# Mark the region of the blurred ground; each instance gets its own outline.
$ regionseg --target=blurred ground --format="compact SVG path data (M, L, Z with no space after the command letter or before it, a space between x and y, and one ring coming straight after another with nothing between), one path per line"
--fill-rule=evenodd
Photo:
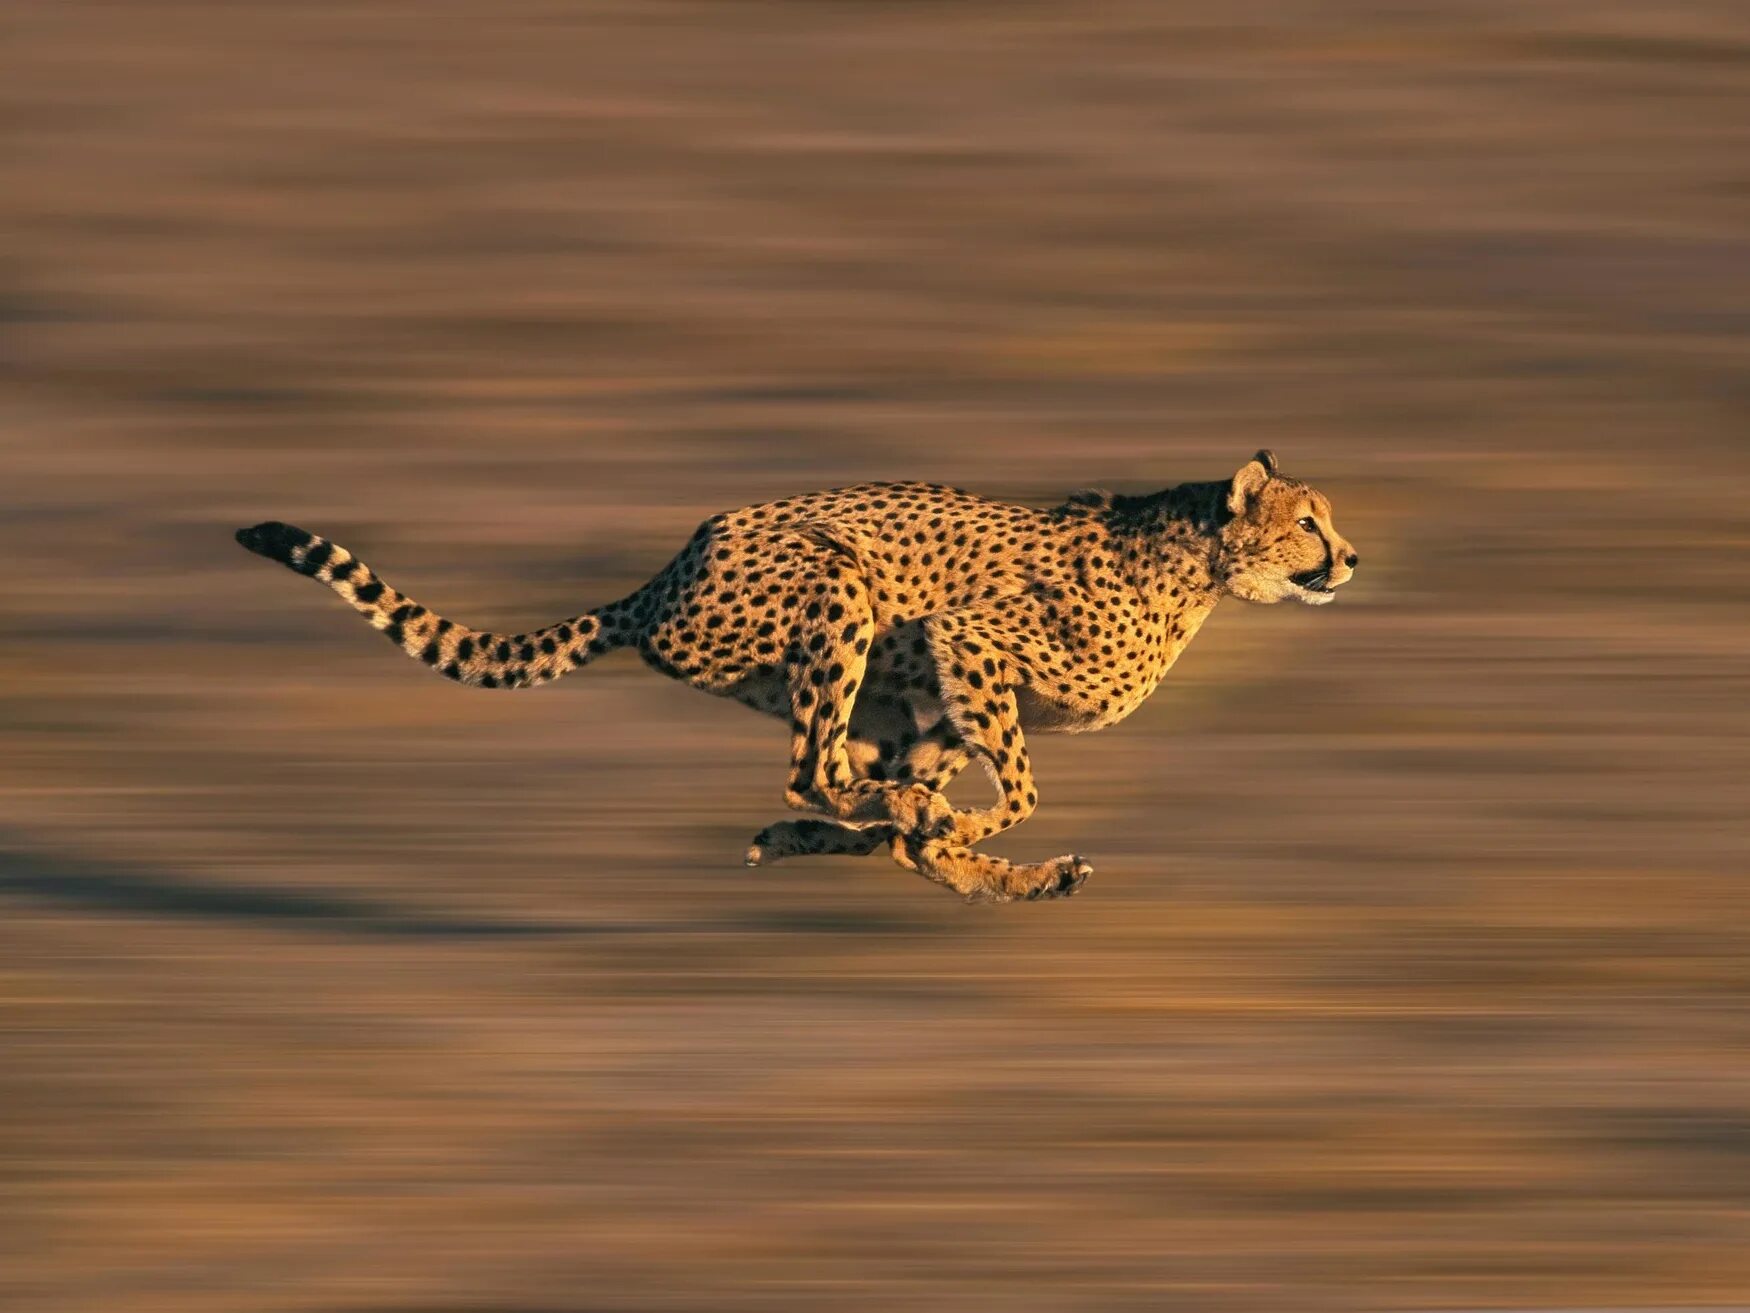
M34 1313L1005 1309L1020 1313L1750 1304L1750 934L1745 924L1750 302L1750 19L1730 4L1195 4L129 3L10 4L0 191L0 542L0 1303ZM1090 854L1097 875L1069 904L969 910L879 859L740 869L746 837L780 813L782 729L613 659L554 689L508 697L458 691L394 656L331 597L238 551L230 528L273 515L329 532L426 603L482 626L551 620L638 583L712 510L858 478L933 478L1042 502L1090 482L1132 491L1225 474L1263 444L1329 492L1365 563L1332 609L1224 607L1150 706L1112 733L1040 743L1044 807L1001 851Z

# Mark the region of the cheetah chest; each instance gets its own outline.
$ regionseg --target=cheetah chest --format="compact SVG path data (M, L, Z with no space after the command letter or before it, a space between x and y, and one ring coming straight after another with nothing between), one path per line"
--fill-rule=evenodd
M1107 728L1127 718L1153 694L1208 615L1208 607L1199 607L1139 621L1131 615L1107 628L1107 639L1096 646L1084 645L1071 658L1016 690L1023 728L1041 732L1083 733Z

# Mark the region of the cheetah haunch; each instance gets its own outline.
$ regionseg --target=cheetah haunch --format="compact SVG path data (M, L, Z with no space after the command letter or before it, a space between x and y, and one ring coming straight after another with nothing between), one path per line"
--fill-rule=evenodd
M1266 450L1225 481L1185 484L1143 497L1083 493L1050 510L1013 506L930 484L870 484L789 498L711 517L666 568L630 597L526 634L480 632L441 618L387 585L345 548L276 521L237 532L244 547L327 584L405 652L460 684L509 690L549 682L616 648L632 646L657 671L789 722L792 738L787 804L831 818L781 820L758 833L746 855L749 866L807 854L868 854L885 843L898 863L973 900L1045 899L1075 892L1092 869L1076 855L1025 865L974 852L971 846L1025 820L1038 803L1024 733L1093 731L1120 722L1148 697L1222 597L1322 604L1353 574L1358 557L1333 527L1326 497L1281 474ZM954 809L941 792L974 759L986 766L1002 795L990 809Z

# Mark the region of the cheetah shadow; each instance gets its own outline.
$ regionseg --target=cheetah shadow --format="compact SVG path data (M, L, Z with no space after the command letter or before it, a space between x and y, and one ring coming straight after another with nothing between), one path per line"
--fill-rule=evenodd
M917 933L922 927L904 918L814 911L737 911L722 917L636 922L494 919L448 915L370 898L301 890L272 884L207 880L116 862L57 856L0 841L0 900L68 910L207 924L224 924L370 940L464 941L617 939L731 932L778 934L786 936Z
M117 863L49 855L9 845L0 846L0 898L75 910L184 921L246 925L375 939L452 940L534 938L635 933L647 927L468 918L412 909L373 899L304 891L270 884L209 881Z

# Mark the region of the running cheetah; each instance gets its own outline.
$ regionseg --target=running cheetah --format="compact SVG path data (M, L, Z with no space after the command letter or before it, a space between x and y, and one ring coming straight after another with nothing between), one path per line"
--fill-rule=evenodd
M1327 497L1279 472L1272 452L1261 451L1229 480L1185 484L1143 497L1084 491L1045 511L992 501L952 488L919 483L869 484L788 498L710 517L668 566L631 596L524 635L482 632L443 619L389 586L346 549L301 529L271 521L237 532L241 545L328 585L401 649L459 684L511 690L549 682L616 648L633 647L658 672L788 721L792 735L786 804L829 817L777 821L757 834L745 858L750 866L808 854L867 854L886 844L898 863L975 901L1050 898L1074 893L1092 871L1078 855L1025 865L976 852L972 846L1028 818L1038 801L1023 733L1096 731L1122 721L1150 695L1222 597L1323 604L1352 576L1359 558L1333 525ZM993 775L1001 800L987 809L954 809L942 795L950 780L975 759Z

